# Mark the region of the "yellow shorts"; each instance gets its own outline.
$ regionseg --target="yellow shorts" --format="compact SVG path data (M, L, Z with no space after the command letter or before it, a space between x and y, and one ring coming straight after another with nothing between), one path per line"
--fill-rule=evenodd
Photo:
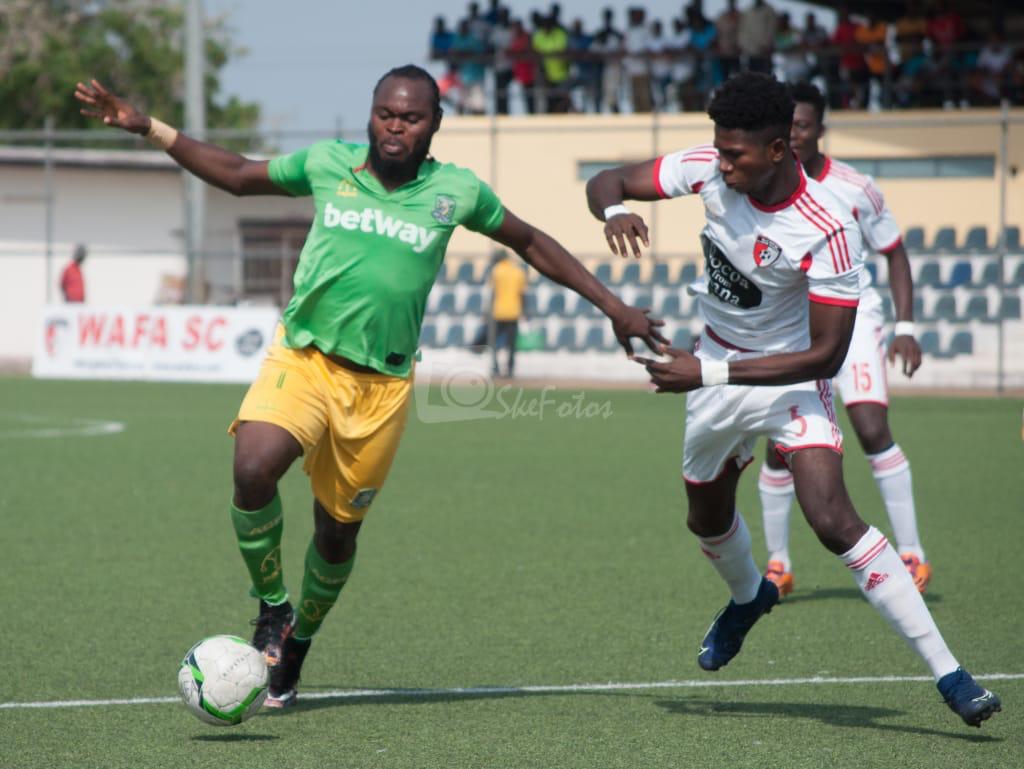
M332 517L344 523L361 521L383 485L397 450L407 417L412 378L355 372L338 365L314 348L290 349L280 343L281 329L268 352L258 376L247 392L235 421L229 430L232 435L240 422L255 421L274 424L288 431L303 447L305 473L309 475L314 496Z

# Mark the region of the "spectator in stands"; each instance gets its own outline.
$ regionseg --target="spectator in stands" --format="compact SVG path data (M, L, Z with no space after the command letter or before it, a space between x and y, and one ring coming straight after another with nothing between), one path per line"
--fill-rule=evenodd
M691 44L691 34L682 18L675 18L673 22L673 33L668 40L668 50L672 60L671 79L676 92L672 95L679 110L699 110L701 106L700 97L695 88L696 63Z
M485 39L478 37L474 31L474 24L468 19L464 19L459 24L451 49L453 55L458 65L458 74L461 87L461 111L465 114L483 114L485 110L484 78L485 74L484 56L488 50ZM476 7L475 2L470 8ZM479 30L480 24L475 26Z
M72 259L62 272L60 280L60 287L65 303L85 303L85 293L84 280L81 269L87 255L87 248L82 244L77 244L74 249Z
M503 10L507 20L509 12L507 7L501 6L500 0L490 0L488 11L482 16L486 23L492 27L500 21L502 14Z
M687 18L690 29L690 46L696 57L697 68L696 85L702 101L719 81L719 75L712 59L717 37L717 29L704 18L702 14L688 12ZM697 109L703 108L703 103L698 105Z
M858 26L854 33L856 43L861 47L865 64L868 89L863 104L870 109L878 109L881 105L879 99L882 84L887 82L890 74L887 48L888 24L876 15L870 14L867 24Z
M613 20L614 12L610 7L603 10L603 25L595 34L591 49L594 54L600 56L599 71L598 111L604 111L605 107L609 112L618 113L620 109L620 102L623 80L622 56L624 41L623 33L614 27Z
M595 37L585 32L583 19L576 18L569 31L569 51L571 58L571 85L578 94L577 101L581 112L600 112L600 105L598 95L600 88L600 72L597 60L591 50Z
M779 79L791 83L801 82L807 79L810 73L810 67L807 56L799 30L792 26L789 13L782 13L779 17L774 46L778 60Z
M1002 31L995 27L990 33L986 44L979 52L975 65L975 70L971 79L971 103L976 104L998 104L1006 94L1008 77L1014 57L1013 48L1008 45Z
M564 113L569 111L568 86L570 67L567 57L569 39L567 31L559 25L557 16L549 15L540 16L540 26L533 34L532 39L533 49L542 56L540 70L546 98L546 111L550 113Z
M728 0L727 9L714 21L717 34L716 51L718 56L719 76L724 81L732 74L740 69L739 25L742 15L737 8L736 0Z
M493 293L492 308L492 321L494 325L493 366L493 373L496 377L500 375L498 356L498 350L508 347L508 354L505 375L510 378L514 377L515 360L518 332L518 323L524 312L524 297L527 287L526 275L522 269L508 257L506 251L496 253L494 265L491 272L491 284Z
M755 0L754 5L741 14L738 32L738 40L740 51L744 58L748 69L752 71L770 73L772 69L771 59L778 21L775 11L762 0Z
M661 20L654 20L650 23L648 43L648 55L650 59L650 66L651 84L654 106L659 111L666 111L669 100L669 88L671 81L671 64L668 38L663 33L663 28Z
M478 2L470 2L468 8L468 13L464 20L468 26L470 34L478 40L485 41L489 38L490 25L486 19L480 14Z
M961 99L964 91L961 80L971 68L970 63L958 47L967 38L967 29L963 19L958 12L950 7L948 0L940 0L936 11L928 17L927 36L934 46L934 53L939 79L943 86L943 106L952 107Z
M864 104L864 90L867 75L866 64L862 53L856 41L858 24L850 17L848 7L844 5L840 9L838 23L832 37L832 42L839 50L838 69L835 93L830 93L834 106L858 108Z
M513 77L513 64L509 49L513 39L514 33L508 8L493 2L491 10L497 10L490 29L489 46L493 54L495 79L494 109L496 114L505 115L509 113L509 92ZM484 18L490 19L491 11Z
M430 41L430 59L440 61L447 61L454 39L454 35L451 30L447 28L445 18L442 16L435 17L434 28Z
M920 43L927 37L928 27L928 21L922 9L922 3L918 0L913 0L907 4L906 11L895 23L895 30L896 42L901 56L901 60L905 60L920 50Z
M646 10L635 5L628 10L628 26L625 34L624 47L626 55L623 64L629 87L630 100L633 113L649 113L652 107L649 62L647 57L649 49L649 34L646 22Z
M521 87L526 112L532 114L536 109L535 99L536 63L533 51L531 36L521 21L517 19L512 22L512 37L507 50L512 64L512 74L515 81Z
M895 85L895 101L898 106L905 107L939 106L942 101L941 92L935 82L938 70L929 48L925 48L924 40L908 43Z

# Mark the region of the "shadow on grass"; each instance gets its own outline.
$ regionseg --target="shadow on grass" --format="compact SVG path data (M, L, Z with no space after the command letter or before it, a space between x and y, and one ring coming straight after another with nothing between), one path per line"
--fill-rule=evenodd
M943 731L913 726L878 723L876 720L901 715L902 711L887 708L853 705L832 705L773 701L769 702L719 702L712 700L681 699L661 700L655 704L672 714L689 716L728 717L760 717L802 719L817 721L831 726L865 728L883 731L949 738L977 743L993 743L1002 742L1003 738L977 733L967 733L963 731Z
M272 741L280 739L277 735L257 734L233 733L226 733L224 734L194 735L191 739L193 741L222 743Z
M796 603L808 601L838 599L858 599L863 600L863 596L860 590L854 587L846 587L844 588L824 588L809 590L799 589L784 599L780 605L784 607ZM942 602L942 597L940 593L929 592L925 594L926 604L937 604Z

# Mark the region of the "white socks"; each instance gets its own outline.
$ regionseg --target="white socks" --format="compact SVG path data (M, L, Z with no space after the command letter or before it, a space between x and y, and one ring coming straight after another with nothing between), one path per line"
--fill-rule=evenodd
M740 513L736 511L732 525L726 533L716 537L707 538L697 537L702 550L711 563L728 585L733 599L738 604L749 603L755 599L762 577L753 559L750 533Z
M922 598L899 556L886 539L876 528L870 527L856 545L840 557L853 574L866 599L911 646L927 664L936 680L957 669L958 664L946 645Z
M788 547L790 510L795 493L792 475L787 469L776 470L771 468L766 464L762 464L758 482L758 486L762 507L765 537L770 561L782 561L786 573L791 570Z
M887 511L899 554L910 553L917 556L922 562L926 561L925 555L920 543L912 489L912 477L909 463L897 443L887 450L867 457Z

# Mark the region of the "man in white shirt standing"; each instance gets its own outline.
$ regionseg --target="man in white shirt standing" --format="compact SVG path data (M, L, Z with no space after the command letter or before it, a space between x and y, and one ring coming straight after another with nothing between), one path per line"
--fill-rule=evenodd
M605 236L613 253L640 255L640 244L649 244L646 223L622 204L627 199L650 201L691 194L700 196L707 217L701 238L705 259L705 280L698 289L698 307L706 325L694 354L664 347L668 362L637 358L646 368L658 392L688 392L682 469L689 506L687 524L733 597L705 634L698 655L698 665L709 672L722 668L738 653L749 630L780 600L776 585L762 577L753 559L750 533L735 505L740 470L752 460L755 443L762 434L774 440L790 466L798 499L817 538L849 568L866 599L927 664L947 705L968 724L976 726L1002 708L997 696L978 685L953 657L904 565L884 535L860 519L846 492L841 463L841 435L835 416L830 383L846 357L861 291L861 235L851 213L824 187L806 176L789 145L794 105L789 89L769 75L747 72L732 77L715 94L707 111L715 124L713 142L595 175L586 186L590 211L605 224Z

